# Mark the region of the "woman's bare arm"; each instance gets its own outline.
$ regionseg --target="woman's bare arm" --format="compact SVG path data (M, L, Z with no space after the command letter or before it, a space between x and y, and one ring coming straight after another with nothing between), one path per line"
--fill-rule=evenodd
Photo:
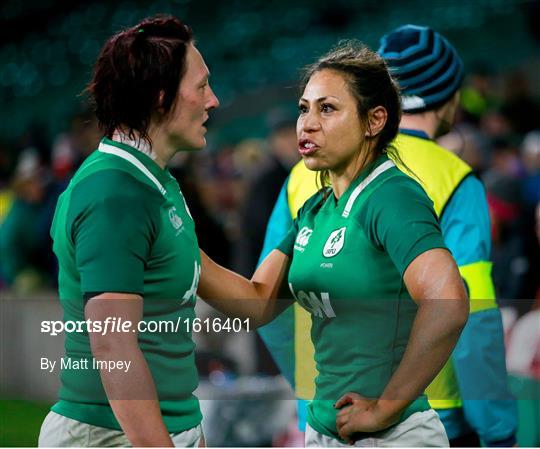
M418 307L406 350L399 366L392 376L381 397L377 399L366 399L355 393L348 393L335 404L338 409L348 404L352 405L340 411L337 419L338 431L345 440L350 441L352 433L362 431L371 432L383 429L396 422L406 407L419 396L432 381L448 359L468 318L469 306L467 294L456 264L449 252L443 249L432 249L418 256L409 266L404 274L404 280L408 290Z
M123 323L130 321L132 325L129 331L117 331L111 330L103 334L99 332L89 332L90 346L95 359L130 362L130 371L100 369L102 382L114 414L128 439L134 447L152 446L169 447L174 446L162 418L160 407L152 375L138 343L138 337L137 326L142 317L143 300L139 295L120 293L104 293L89 300L85 308L85 318L105 324L107 317L121 319Z
M291 300L278 299L278 294L288 271L289 257L278 250L274 250L266 257L250 280L243 277L217 264L212 260L201 250L201 276L197 293L204 300L213 307L229 316L249 319L253 327L258 327L269 322L291 304Z

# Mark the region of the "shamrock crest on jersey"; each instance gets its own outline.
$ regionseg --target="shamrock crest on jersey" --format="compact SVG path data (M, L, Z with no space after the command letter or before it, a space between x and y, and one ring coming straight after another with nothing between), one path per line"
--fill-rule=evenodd
M339 253L343 247L346 227L341 228L336 230L331 233L326 242L323 249L323 256L328 258L333 257Z
M175 230L179 230L182 227L183 223L182 218L177 215L176 211L176 207L171 207L168 212L169 219L171 223Z
M299 232L296 238L295 242L294 249L300 251L300 252L304 252L305 247L309 242L309 240L313 232L313 230L307 227L303 227Z

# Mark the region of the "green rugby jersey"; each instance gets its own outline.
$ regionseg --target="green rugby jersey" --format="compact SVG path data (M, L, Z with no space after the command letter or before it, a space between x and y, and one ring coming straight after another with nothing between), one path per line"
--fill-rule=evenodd
M315 350L315 360L319 374L316 379L316 394L308 409L308 422L318 432L339 439L336 427L336 411L332 406L343 394L352 391L371 398L379 397L402 359L416 313L417 307L404 285L403 274L410 262L423 252L435 248L445 248L438 222L431 202L419 184L398 170L386 156L382 156L361 173L337 201L331 190L325 201L320 192L311 197L301 209L288 234L277 248L292 258L288 281L295 300L311 314L312 320L311 336ZM430 409L427 399L422 395L407 408L400 420L404 420L414 412Z
M65 320L84 321L84 297L86 293L113 292L136 293L143 297L143 322L153 322L193 320L197 288L200 276L200 255L193 221L178 184L168 171L162 169L147 155L131 146L104 138L96 151L87 158L59 199L51 231L54 251L59 261L59 293ZM193 340L188 326L180 325L177 331L139 332L139 344L153 376L164 421L169 432L180 432L198 425L202 418L197 398L192 394L198 385L198 375L195 365ZM76 420L101 427L121 429L108 403L98 370L90 368L91 362L88 369L62 369L59 402L52 407L53 411ZM84 333L65 333L65 353L71 360L92 359L88 334Z

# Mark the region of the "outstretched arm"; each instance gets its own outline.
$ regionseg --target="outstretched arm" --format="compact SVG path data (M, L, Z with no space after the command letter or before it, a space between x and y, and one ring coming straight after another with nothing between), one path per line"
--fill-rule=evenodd
M197 293L206 302L218 310L230 316L250 319L254 328L269 322L291 304L292 300L277 299L278 293L288 270L289 262L289 257L278 250L273 250L260 265L250 281L245 278L219 265L212 260L201 250L201 276Z
M336 404L336 408L350 405L339 412L337 419L337 426L341 437L346 441L351 441L352 434L356 432L374 432L388 427L398 421L403 411L422 393L442 367L450 355L467 320L469 306L466 292L457 267L449 252L443 249L431 249L416 257L404 272L404 281L412 297L419 306L405 353L398 368L394 373L380 398L368 399L354 393L345 394Z

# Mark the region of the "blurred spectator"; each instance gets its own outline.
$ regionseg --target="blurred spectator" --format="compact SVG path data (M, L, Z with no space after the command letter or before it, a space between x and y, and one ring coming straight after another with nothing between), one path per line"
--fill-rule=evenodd
M68 181L86 157L97 148L101 136L97 124L97 120L93 112L86 108L72 117L69 131L61 134L56 137L52 146L51 163L54 176L60 181Z
M100 137L95 116L87 109L74 115L68 131L55 137L52 152L40 128L33 128L22 138L23 150L19 155L10 191L2 194L2 217L0 231L0 251L2 255L0 263L0 276L4 284L20 294L25 294L43 287L55 285L56 279L56 262L52 254L51 242L49 232L57 199L74 172L87 155L95 149Z
M196 167L198 188L203 204L209 211L223 226L228 239L232 242L236 241L239 234L238 211L245 198L245 181L237 166L235 147L231 145L226 145L218 150L215 154L201 153L197 154L199 162Z
M46 286L50 286L55 278L56 265L52 256L51 241L49 237L49 231L57 198L61 190L59 185L53 181L49 170L44 166L37 150L33 148L27 148L21 154L17 165L12 187L13 193L13 200L0 227L0 275L4 283L20 294L25 294Z
M523 162L520 157L520 152L513 138L507 136L494 139L491 144L492 156L491 154L490 170L485 174L485 178L494 177L505 177L516 180L525 176L526 172Z
M476 173L482 173L488 167L490 156L486 138L482 134L475 126L469 123L460 123L454 127L452 131L436 140L438 144L455 154L471 166Z
M507 364L509 372L531 378L540 380L540 303L535 309L529 312L519 319L514 325L510 334L507 355Z
M514 132L524 134L534 130L540 128L540 105L533 97L530 91L528 81L526 75L521 71L516 71L506 78L506 84L505 101L502 110L503 114L508 118Z
M522 297L525 278L530 267L525 252L525 240L521 230L520 218L522 211L520 200L520 193L519 184L516 180L503 176L493 176L486 181L486 185L492 230L492 245L493 279L500 306L514 306L523 314L530 307L530 303L516 299Z
M521 154L526 172L526 177L524 181L524 200L527 206L534 208L540 201L540 131L532 131L526 135L521 147Z
M254 173L248 187L246 200L242 208L240 222L241 236L236 247L235 260L235 269L244 276L251 277L255 269L264 240L267 223L282 186L291 169L300 158L297 148L296 125L296 119L282 111L276 110L269 114L268 121L271 132L268 138L268 157L261 165L258 171Z
M495 138L507 135L511 133L512 129L511 124L507 117L497 109L491 111L487 111L480 119L480 130L484 133L486 137L491 138Z
M526 171L526 175L522 181L522 194L524 206L524 219L525 225L524 229L525 239L526 253L531 269L525 283L525 294L529 297L540 298L540 199L540 131L533 131L526 135L521 147L521 152L523 161Z
M251 179L255 176L260 169L261 164L264 160L265 156L265 140L248 138L236 145L234 152L234 161L236 166L244 178Z
M214 218L203 202L198 186L203 182L197 178L197 173L195 169L197 162L195 153L178 152L169 164L169 170L179 183L180 187L195 223L197 237L200 248L204 251L214 260L221 265L228 266L230 262L230 243L225 233L223 225Z
M461 97L460 102L462 111L461 120L477 125L482 117L487 111L492 110L496 107L499 101L494 90L495 79L493 70L484 64L477 63L468 76L461 90Z
M524 150L520 153L511 138L498 138L493 141L490 169L483 176L486 185L492 228L493 248L492 246L493 278L500 304L515 307L519 315L527 313L538 288L538 247L534 233L534 217L532 208L528 207L523 195L523 186L527 185L529 178L527 165L525 165L523 155ZM534 158L529 158L528 163L530 168ZM534 145L534 138L530 137L529 144ZM528 150L534 154L534 150Z

